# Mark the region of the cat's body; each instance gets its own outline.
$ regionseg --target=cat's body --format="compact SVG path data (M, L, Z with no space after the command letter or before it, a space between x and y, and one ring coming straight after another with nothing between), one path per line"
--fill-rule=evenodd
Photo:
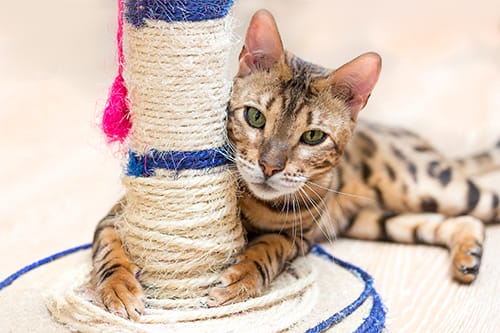
M478 273L484 238L484 222L498 222L500 218L499 195L482 189L469 178L470 174L499 166L500 147L490 154L468 160L450 161L415 134L409 131L356 121L358 113L365 105L380 72L380 58L375 54L364 54L333 72L303 61L284 50L272 16L264 11L259 11L252 20L240 59L240 70L235 80L228 113L228 135L234 149L235 161L242 181L239 202L242 223L247 231L248 244L235 263L222 273L219 283L210 291L209 306L227 304L258 295L284 268L288 262L309 252L314 241L324 237L331 240L338 235L366 239L438 245L450 248L453 277L462 282L472 282ZM94 241L94 276L99 295L108 309L122 316L137 319L143 308L141 287L135 278L137 269L124 252L114 224L124 203L120 202L97 226Z
M314 240L331 240L337 236L347 236L355 238L413 243L435 243L431 240L434 235L426 235L424 230L417 230L413 223L406 225L407 229L399 229L396 223L391 222L392 216L411 215L431 218L436 218L440 214L451 217L465 215L469 215L488 223L499 221L498 204L498 194L482 189L471 180L470 176L483 173L484 167L478 164L474 170L470 165L466 171L460 164L460 160L451 160L436 150L415 133L399 128L359 121L338 165L320 181L309 183L302 191L274 201L266 201L256 198L246 186L240 200L243 222L250 218L254 222L248 223L247 230L251 230L256 224L262 231L273 225L279 229L287 222L292 225L307 231L313 219L315 226ZM376 224L368 224L366 220L357 221L356 217L365 209L380 212L384 216L374 215L377 219ZM359 226L354 222L362 222Z

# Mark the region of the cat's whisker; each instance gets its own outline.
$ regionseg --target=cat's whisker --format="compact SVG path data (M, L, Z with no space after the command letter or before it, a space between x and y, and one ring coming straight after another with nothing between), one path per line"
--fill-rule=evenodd
M231 141L229 138L228 131L224 131L223 135L224 139L224 143L225 141L227 145L233 152L236 151L237 151L235 146ZM226 127L227 129L227 125L226 123Z
M319 188L327 191L333 193L350 197L354 198L361 199L369 201L376 202L377 201L373 198L368 197L366 196L358 195L340 191L335 190L318 184L311 181L306 181L305 185L306 184L310 184L308 185L311 186L311 184Z
M300 237L302 240L304 236L303 231L303 222L301 208L300 201L298 201L299 219L300 233ZM305 256L306 254L304 251L303 247L301 247L302 251L302 256ZM294 193L296 193L300 195L300 192L298 191ZM299 200L298 198L297 200Z
M335 204L338 206L342 214L342 216L348 218L349 216L348 212L347 214L345 208L342 206L341 201L339 201L337 197L334 197ZM339 227L341 226L340 223L338 223Z
M233 152L227 151L227 149L225 148L221 148L217 149L217 153L218 152L228 160L232 162L236 162L236 159Z
M327 205L325 201L324 202L324 197L319 194L313 187L306 183L305 182L304 187L305 187L311 191L321 202L323 206L323 210L326 209Z
M296 203L298 206L297 198L295 193L292 193L292 204L293 216L292 233L292 237L293 239L292 244L295 248L296 245L297 227L297 214Z
M284 223L283 223L279 232L280 234L282 233L285 226L288 220L289 210L289 204L291 196L290 194L286 194L285 196L286 204L285 202L286 210L286 211Z
M285 194L285 199L281 209L281 213L283 213L284 212L286 208L286 204L288 200L289 194Z
M228 143L226 147L227 147L227 148L228 154L229 152L232 156L236 156L237 154L237 150L235 146L229 143Z
M253 169L254 167L251 163L246 160L238 155L236 155L235 160L241 164L242 165L250 169Z
M314 193L314 194L321 202L321 207L313 200L315 199L310 198L311 202L318 211L321 217L326 212L329 221L333 221L333 218L331 216L326 203L323 197L318 194L310 185L304 184L304 186ZM337 238L335 226L331 223L326 224L328 225L323 225L319 222L315 221L318 226L323 234L331 245L336 238ZM310 197L305 190L301 188L301 192L302 191L309 197Z
M337 196L333 196L333 199L335 203L338 207L342 213L341 216L348 216L343 206L342 206L340 201L339 201ZM329 206L323 201L323 203L326 211L328 215L328 220L334 222L339 226L340 226L340 221L334 221L334 218L330 215L330 211L327 207ZM338 230L334 223L329 223L327 224L332 233L334 238L336 239L337 237L337 232ZM311 185L306 184L304 185L319 197L321 198ZM319 185L311 182L309 182L315 185ZM327 190L329 189L325 188L323 189ZM320 187L321 189L321 186L317 186Z
M304 238L303 227L303 220L301 208L300 202L298 197L297 199L298 203L299 203L298 207L299 215L300 239L302 239ZM307 253L304 252L304 248L303 247L299 247L302 249L302 256L305 256ZM300 192L297 192L295 193L300 194Z
M278 232L278 234L282 234L282 233L286 226L287 228L288 216L288 209L289 209L288 205L290 196L289 194L285 194L285 197L284 202L282 207L281 212L285 214L285 218Z
M308 205L306 205L306 207L313 219L314 224L316 225L325 236L329 242L330 244L334 242L333 241L330 237L327 230L325 231L323 227L318 219L318 216L320 219L324 211L324 209L320 209L317 204L306 191L302 188L300 188L298 193L300 194L304 201L304 198L308 200L311 205L312 205L318 214L317 218L310 209Z
M302 198L298 196L300 196L300 192L295 192L296 194L298 206L299 216L299 222L297 226L297 231L299 232L300 230L300 236L302 239L303 235L303 232L302 217L300 201L302 200Z

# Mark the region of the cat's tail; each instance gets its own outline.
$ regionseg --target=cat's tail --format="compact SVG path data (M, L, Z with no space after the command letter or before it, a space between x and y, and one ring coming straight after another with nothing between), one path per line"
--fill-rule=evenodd
M455 159L456 164L462 171L466 176L473 176L482 175L491 172L499 170L500 172L500 140L498 140L493 148L487 150L480 153L465 157Z

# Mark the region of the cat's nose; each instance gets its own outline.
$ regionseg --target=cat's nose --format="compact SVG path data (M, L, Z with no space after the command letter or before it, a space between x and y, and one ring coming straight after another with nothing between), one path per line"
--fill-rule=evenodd
M259 159L259 164L263 172L266 177L270 177L275 174L283 170L285 166L285 163L280 161L270 162L272 161L267 161L264 159Z

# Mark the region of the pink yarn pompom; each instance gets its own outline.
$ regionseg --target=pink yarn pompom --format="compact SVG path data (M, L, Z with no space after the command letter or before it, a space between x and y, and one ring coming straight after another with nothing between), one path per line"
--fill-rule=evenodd
M117 142L115 141L123 142L127 136L131 127L131 124L129 116L129 110L127 102L127 89L124 83L123 77L120 73L115 79L111 88L110 92L104 112L102 120L102 128L105 134L107 135L109 142Z
M117 33L116 37L117 41L118 61L118 74L113 83L109 95L103 115L102 122L102 129L107 136L110 143L118 141L121 143L126 139L131 127L131 123L129 115L129 109L127 101L127 89L123 77L123 66L124 62L123 43L123 15L124 11L123 0L118 0L118 12Z

